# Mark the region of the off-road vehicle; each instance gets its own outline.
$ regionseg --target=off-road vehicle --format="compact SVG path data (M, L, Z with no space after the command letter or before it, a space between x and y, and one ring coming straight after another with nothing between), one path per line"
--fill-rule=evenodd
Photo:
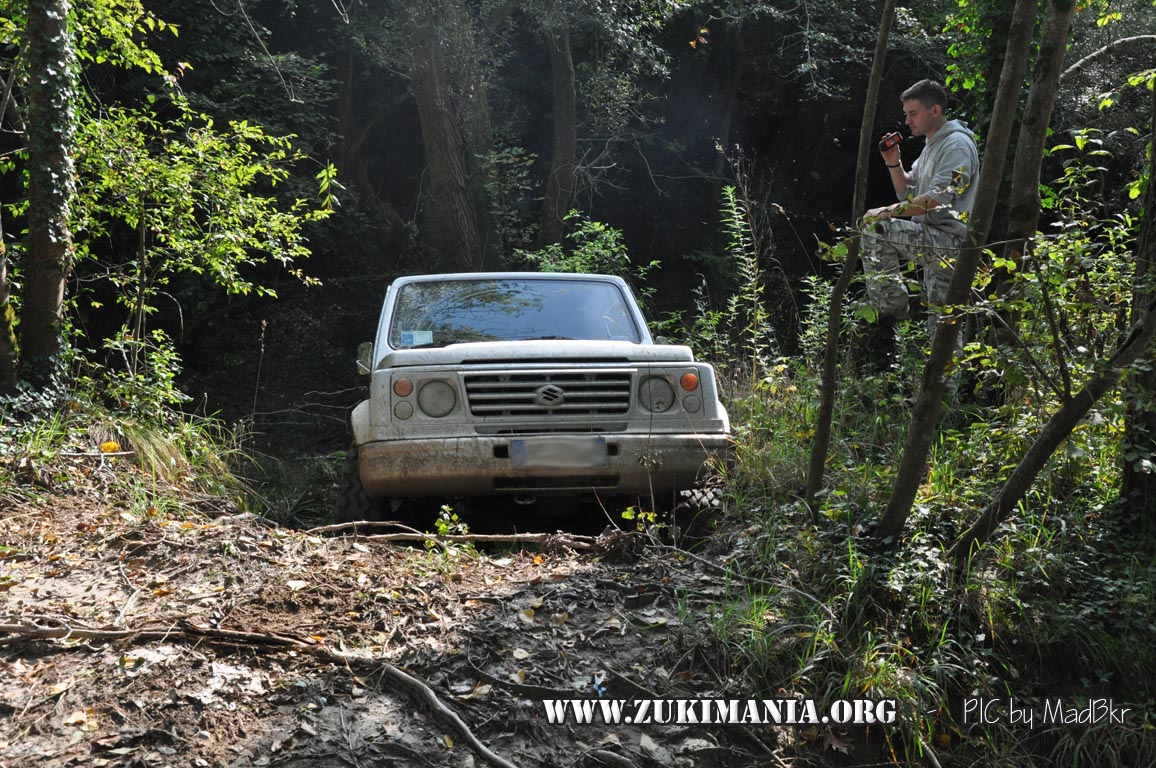
M387 290L374 343L359 347L359 369L370 376L369 396L352 411L353 442L340 519L380 518L382 500L505 496L516 502L551 504L591 496L641 498L650 510L677 500L679 493L694 489L714 462L725 458L730 447L729 418L719 400L712 366L694 360L690 347L654 342L627 282L615 276L549 273L472 273L402 277Z

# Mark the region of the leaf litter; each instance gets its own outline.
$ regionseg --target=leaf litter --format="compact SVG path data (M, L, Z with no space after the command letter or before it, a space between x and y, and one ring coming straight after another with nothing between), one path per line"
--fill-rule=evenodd
M496 755L517 766L628 765L645 766L782 765L774 729L710 725L550 724L543 699L597 699L596 681L608 698L748 696L706 631L683 618L718 600L717 594L691 598L718 581L691 562L650 549L620 553L506 551L488 556L460 548L428 551L356 536L326 537L274 526L249 514L210 516L190 508L184 517L133 515L100 499L74 493L13 502L0 497L0 625L0 763L4 768L270 766L478 766L487 762L422 701L380 671L387 662L423 681ZM42 632L34 637L13 630L20 627ZM309 643L329 656L304 652Z

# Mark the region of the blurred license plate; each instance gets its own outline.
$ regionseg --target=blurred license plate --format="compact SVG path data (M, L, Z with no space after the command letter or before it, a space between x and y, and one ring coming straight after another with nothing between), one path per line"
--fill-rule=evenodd
M607 467L606 438L598 436L582 437L547 437L528 439L515 439L510 442L510 457L512 468L586 468Z

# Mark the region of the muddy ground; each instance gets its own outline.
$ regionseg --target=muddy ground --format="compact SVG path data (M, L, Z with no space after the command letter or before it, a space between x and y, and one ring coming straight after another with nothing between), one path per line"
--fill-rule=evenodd
M160 509L124 499L92 479L121 470L102 465L76 469L90 479L71 492L0 493L0 766L50 768L69 766L297 766L315 768L362 766L775 766L813 764L796 756L803 741L825 735L757 726L554 724L547 720L544 700L597 699L596 680L608 698L750 697L752 693L705 626L728 587L716 566L742 545L742 534L718 535L691 557L640 536L614 533L588 539L560 536L539 543L425 548L365 535L280 528L210 497Z

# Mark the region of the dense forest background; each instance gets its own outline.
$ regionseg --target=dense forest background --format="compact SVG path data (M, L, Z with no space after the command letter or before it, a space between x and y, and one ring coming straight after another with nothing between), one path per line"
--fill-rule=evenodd
M116 335L128 315L144 316L184 360L183 387L207 410L232 420L289 405L304 378L306 391L335 392L354 382L339 376L358 341L370 337L377 303L389 279L402 273L524 267L519 251L561 241L584 219L616 229L635 264L659 263L649 275L655 315L692 308L697 289L717 308L735 289L736 269L727 255L721 189L739 175L761 232L759 264L780 282L768 295L774 336L783 352L796 352L807 276L830 274L819 248L850 220L857 138L879 17L875 4L638 2L620 4L545 2L130 2L78 3L74 24L83 24L79 121L101 126L81 136L80 187L120 183L92 176L116 130L130 131L143 151L119 173L148 174L144 161L162 163L158 140L202 121L243 121L263 137L290 137L269 166L286 175L266 191L285 206L304 198L330 215L303 222L288 246L268 265L236 270L247 288L211 289L213 268L187 269L174 258L165 297L114 310L139 244L130 215L110 224L96 220L116 204L107 187L94 191L76 231L81 256L71 272L69 328L93 348ZM1129 78L1141 71L1150 46L1132 33L1147 26L1153 8L1137 2L1077 4L1065 62L1094 59L1064 75L1052 121L1053 136L1087 135L1102 153L1087 181L1091 205L1110 217L1139 207L1129 196L1144 163L1146 96ZM950 112L985 134L1012 14L1008 3L919 1L896 9L874 124L879 134L901 127L898 93L926 76L948 83L958 101ZM19 281L22 220L20 79L28 74L16 27L9 28L7 138L11 166L3 190L14 280ZM879 163L870 164L872 200L891 197ZM1061 178L1070 159L1057 154L1046 161L1045 179ZM240 262L266 260L256 239ZM294 257L297 278L276 267ZM316 175L331 179L320 202ZM909 142L904 156L915 158L919 142Z
M1151 181L1156 5L1150 0L914 0L910 2L623 0L6 0L0 4L0 479L13 495L53 483L52 463L94 441L107 454L132 456L153 479L142 515L163 509L158 481L244 495L264 516L299 526L331 515L325 494L349 437L348 410L362 395L353 364L357 343L371 339L385 288L399 274L562 265L622 273L635 283L657 328L716 364L735 427L736 463L722 471L727 525L742 531L726 566L743 588L701 623L719 668L738 669L748 690L898 697L908 706L900 735L873 745L896 763L955 750L967 764L1155 764L1156 642L1156 380L1151 343L1156 331L1156 190ZM944 81L953 97L949 113L977 131L984 168L968 245L935 336L918 321L898 325L894 344L880 353L855 267L857 215L894 197L872 143L902 125L899 93L922 77ZM1025 696L1116 697L1139 713L1126 726L1032 732L962 727L960 696L1012 692ZM911 139L901 149L908 166L922 147ZM630 520L662 526L654 509Z

